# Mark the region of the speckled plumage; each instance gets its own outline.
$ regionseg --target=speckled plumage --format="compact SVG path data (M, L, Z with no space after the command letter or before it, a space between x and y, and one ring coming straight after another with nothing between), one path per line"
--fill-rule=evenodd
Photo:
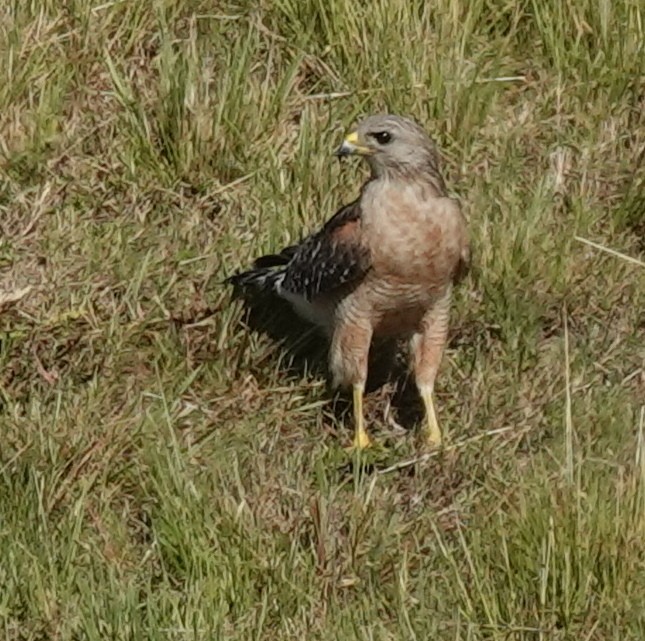
M269 288L292 303L297 313L325 328L331 336L330 367L335 384L355 387L356 445L363 446L370 442L362 425L362 391L367 375L367 356L372 336L409 336L416 380L428 412L429 439L434 442L440 439L431 399L435 379L446 340L452 287L467 269L469 253L465 222L458 203L447 196L434 143L415 122L395 116L374 116L363 120L338 150L343 154L365 155L371 169L371 179L364 185L357 200L343 207L317 232L279 254L258 258L253 269L231 277L230 281L239 286Z

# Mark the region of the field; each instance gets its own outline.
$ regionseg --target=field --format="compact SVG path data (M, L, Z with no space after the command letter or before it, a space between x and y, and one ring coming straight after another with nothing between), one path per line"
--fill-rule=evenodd
M0 637L13 640L111 639L625 641L645 639L645 7L639 0L435 0L257 0L96 1L6 0L0 14ZM457 293L449 348L438 379L437 408L448 442L444 451L426 454L414 436L421 403L399 375L367 396L368 428L381 445L361 457L346 452L353 426L346 401L329 393L320 339L308 359L254 328L222 280L258 255L299 239L356 194L366 170L359 162L337 163L330 154L358 116L386 111L410 115L422 122L441 147L447 181L469 217L475 266Z

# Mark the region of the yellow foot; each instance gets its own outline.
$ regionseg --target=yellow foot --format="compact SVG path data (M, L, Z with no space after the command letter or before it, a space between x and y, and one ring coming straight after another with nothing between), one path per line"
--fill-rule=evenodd
M442 447L443 441L441 435L438 436L433 434L427 433L424 436L424 445L432 449Z
M357 431L353 440L353 448L361 450L367 448L371 445L371 441L366 431L362 430L363 431Z

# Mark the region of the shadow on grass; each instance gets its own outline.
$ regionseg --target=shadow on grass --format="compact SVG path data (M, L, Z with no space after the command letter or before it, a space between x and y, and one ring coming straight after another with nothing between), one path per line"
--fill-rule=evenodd
M235 297L242 301L244 312L241 322L251 331L264 335L281 345L281 368L286 376L301 378L308 375L325 378L330 385L328 362L329 341L322 331L297 316L289 304L278 297L267 294L245 297L242 292L235 292ZM370 349L366 395L390 395L389 401L397 422L402 427L409 430L413 429L423 417L423 408L407 363L407 354L403 341L375 339ZM352 422L351 409L351 396L346 390L334 392L330 387L329 393L333 398L331 406L332 413L339 422L349 428ZM370 404L368 399L365 412L370 415Z

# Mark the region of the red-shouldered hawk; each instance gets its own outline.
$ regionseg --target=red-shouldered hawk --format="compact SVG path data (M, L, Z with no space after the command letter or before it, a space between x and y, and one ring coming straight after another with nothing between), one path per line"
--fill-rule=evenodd
M366 157L372 176L363 186L357 200L343 207L317 232L278 254L258 258L251 270L234 275L227 280L237 286L270 289L291 303L297 313L324 328L331 337L330 366L334 386L351 386L353 390L355 429L354 445L359 448L368 446L370 441L364 425L362 402L367 373L368 351L373 336L409 336L416 383L426 408L428 443L441 445L441 436L432 399L434 385L447 337L452 288L469 265L469 249L465 221L457 201L449 197L440 170L440 159L434 143L420 126L411 120L393 115L376 115L361 121L336 152L337 156L358 155Z

